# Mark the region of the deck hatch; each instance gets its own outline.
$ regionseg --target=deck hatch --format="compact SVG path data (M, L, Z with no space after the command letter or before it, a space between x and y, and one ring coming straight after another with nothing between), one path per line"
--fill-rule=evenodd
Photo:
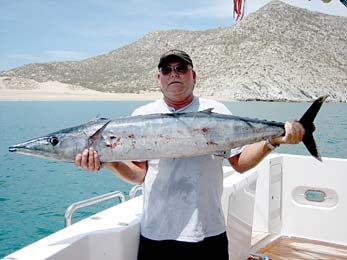
M312 190L310 189L306 191L304 195L305 195L305 197L308 201L319 202L324 202L326 198L326 193L324 191L316 190Z
M297 203L304 206L313 206L329 208L336 206L338 202L338 195L336 191L332 189L318 187L298 186L293 189L292 193L292 197L296 203Z

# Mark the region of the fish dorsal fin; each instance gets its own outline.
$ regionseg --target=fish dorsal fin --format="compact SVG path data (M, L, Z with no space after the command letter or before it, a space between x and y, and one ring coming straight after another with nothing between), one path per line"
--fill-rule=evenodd
M217 151L213 153L215 154L213 155L222 157L226 158L229 158L230 157L230 153L232 152L229 151Z
M110 118L101 117L98 115L95 117L90 119L88 122L93 122L91 123L101 121L110 120Z
M92 135L89 138L89 145L91 146L95 145L94 144L97 140L100 134L106 127L111 121L112 120L109 120Z
M209 108L205 109L199 112L208 113L212 113L212 110L215 108Z

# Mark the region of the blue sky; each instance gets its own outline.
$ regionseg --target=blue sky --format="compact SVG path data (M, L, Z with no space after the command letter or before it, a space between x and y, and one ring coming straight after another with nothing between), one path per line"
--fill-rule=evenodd
M234 23L232 16L233 0L178 0L174 1L158 0L0 0L0 71L9 69L29 63L36 63L67 60L79 60L89 57L106 53L130 43L140 38L149 32L157 30L184 29L193 30L202 30L212 28L229 26ZM247 4L247 12L255 11L269 0L249 0ZM312 6L319 4L320 0L293 0L288 2L304 2ZM333 0L338 4L335 11L337 12L341 9L347 13L347 9L342 6L338 0Z

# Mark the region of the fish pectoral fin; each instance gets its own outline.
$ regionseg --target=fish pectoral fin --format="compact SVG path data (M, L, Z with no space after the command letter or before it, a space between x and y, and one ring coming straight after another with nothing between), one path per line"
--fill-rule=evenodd
M205 109L199 112L208 113L212 113L212 110L215 108L209 108Z
M89 138L89 145L92 146L93 146L93 145L99 137L100 133L106 128L106 126L112 121L110 120L108 121L100 128L92 135Z

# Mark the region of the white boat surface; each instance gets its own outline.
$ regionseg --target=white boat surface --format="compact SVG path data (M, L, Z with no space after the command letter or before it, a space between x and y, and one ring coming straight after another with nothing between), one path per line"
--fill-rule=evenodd
M311 157L285 154L271 154L255 168L243 174L236 173L231 167L224 167L224 189L222 199L222 203L227 225L230 260L242 260L247 259L249 254L260 253L267 255L271 260L282 259L302 260L315 259L337 260L347 259L347 226L346 222L347 212L347 159L325 158L320 162ZM142 208L142 194L96 214L69 226L5 257L6 260L65 260L69 259L102 260L136 260Z

